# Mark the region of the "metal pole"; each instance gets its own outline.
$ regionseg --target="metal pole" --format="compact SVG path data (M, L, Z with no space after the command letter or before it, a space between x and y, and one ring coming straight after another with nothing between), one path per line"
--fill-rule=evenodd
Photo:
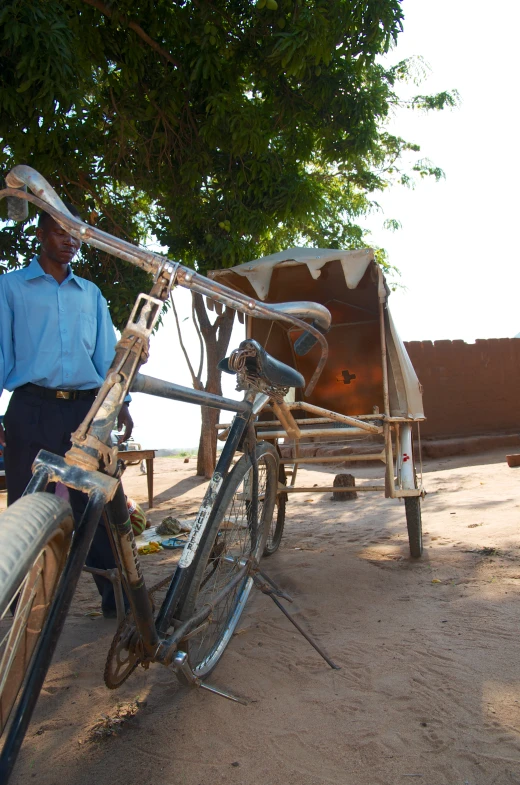
M306 402L297 402L293 404L287 404L288 408L293 409L300 409L336 421L345 423L349 425L356 426L371 433L377 434L381 434L383 430L381 426L372 425L368 423L361 421L354 417L337 413L327 409L310 404Z
M386 457L384 449L382 452L377 454L341 455L318 457L284 458L279 459L281 464L304 464L327 463L335 463L363 461L377 461L386 462Z
M336 665L328 656L325 652L301 626L287 610L278 599L275 595L275 590L271 584L271 586L264 582L256 575L252 577L258 588L265 594L269 596L276 605L301 634L326 662L332 669L339 670L340 666Z
M386 292L384 292L384 300L380 290L379 299L380 335L383 381L383 390L384 408L386 417L390 417L389 389L388 380L388 361L386 343L385 318ZM390 425L384 421L383 430L385 442L386 460L386 485L385 494L391 498L395 498L394 464L393 459L392 438ZM382 279L382 274L379 269L379 289L383 288Z
M229 399L218 395L189 388L139 373L135 378L130 392L138 392L179 401L191 403L234 412L251 412L251 404L246 401Z

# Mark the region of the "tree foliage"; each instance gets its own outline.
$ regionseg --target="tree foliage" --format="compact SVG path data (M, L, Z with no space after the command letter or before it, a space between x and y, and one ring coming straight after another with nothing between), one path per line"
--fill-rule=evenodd
M406 61L387 68L381 58L395 42L404 22L399 0L197 0L52 0L5 0L0 11L0 108L1 168L6 171L17 162L34 166L65 196L80 206L86 218L112 233L143 242L153 234L176 259L204 271L216 267L234 265L297 243L348 248L365 244L358 220L373 206L375 194L393 180L407 181L414 175L439 177L443 173L422 159L409 171L401 171L402 154L419 148L385 130L385 121L398 102L397 83L411 77L412 68ZM136 291L146 286L143 273L95 251L84 252L83 271L98 283L109 300L116 323L121 324ZM31 228L15 226L3 233L0 250L8 268L32 246ZM440 109L455 102L455 94L447 92L434 96L419 95L408 103L419 108Z

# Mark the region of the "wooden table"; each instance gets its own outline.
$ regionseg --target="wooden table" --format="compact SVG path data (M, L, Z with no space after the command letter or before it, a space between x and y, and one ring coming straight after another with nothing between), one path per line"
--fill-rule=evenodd
M118 458L126 462L124 463L146 461L148 494L148 499L149 509L153 508L153 461L155 457L155 450L139 450L127 450L118 452Z

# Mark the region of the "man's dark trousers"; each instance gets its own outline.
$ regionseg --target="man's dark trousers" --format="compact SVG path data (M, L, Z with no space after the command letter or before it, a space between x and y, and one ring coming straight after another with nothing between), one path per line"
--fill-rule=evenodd
M6 480L9 506L21 497L32 475L31 466L40 449L64 456L71 446L70 436L78 427L88 412L94 400L93 395L80 400L46 399L27 388L19 388L13 392L4 420L6 434L5 461ZM115 565L114 557L105 527L101 523L97 528L86 562L88 566L104 569L112 569ZM110 581L99 576L93 576L102 599L102 611L109 612L115 610L114 592ZM69 488L70 501L77 524L87 504L87 495ZM47 490L54 490L53 483Z

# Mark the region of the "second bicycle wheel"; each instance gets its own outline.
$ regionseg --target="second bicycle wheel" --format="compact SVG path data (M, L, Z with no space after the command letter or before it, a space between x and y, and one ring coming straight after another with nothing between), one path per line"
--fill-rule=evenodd
M256 446L256 456L258 463L258 525L256 532L251 517L252 508L253 472L250 457L243 455L226 479L221 502L203 544L186 597L179 614L181 620L186 621L206 604L211 604L218 593L230 583L250 556L256 561L262 557L269 525L272 520L277 491L278 457L274 448L265 442ZM223 653L235 629L248 597L253 581L247 574L213 609L207 624L187 638L185 646L191 667L196 676L203 678L213 670Z
M287 493L278 492L276 502L272 518L268 528L268 533L263 554L265 558L275 553L278 549L283 535L285 520L287 500ZM279 485L287 486L287 478L284 465L280 464L278 477Z
M72 510L66 501L47 493L37 493L20 498L0 516L0 734L5 727L42 632L69 549L73 526Z

